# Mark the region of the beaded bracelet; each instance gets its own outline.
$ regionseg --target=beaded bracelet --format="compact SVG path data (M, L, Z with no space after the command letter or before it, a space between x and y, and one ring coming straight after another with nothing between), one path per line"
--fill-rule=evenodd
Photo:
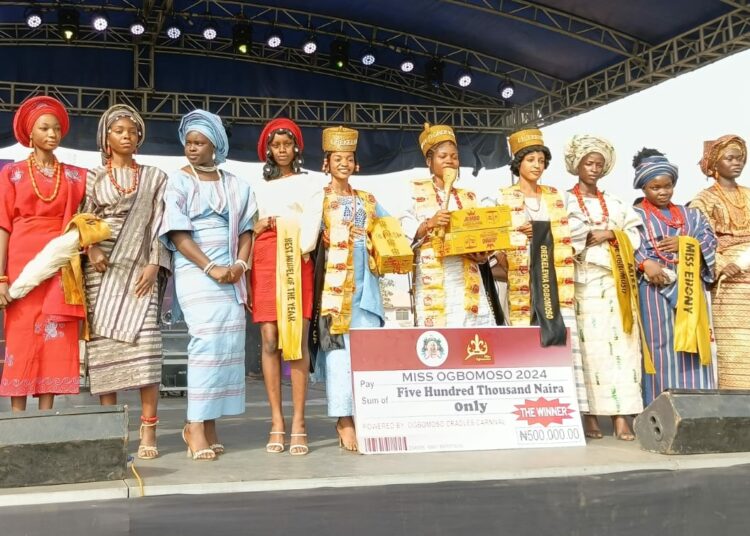
M244 260L240 259L237 259L234 264L238 264L242 267L243 271L243 272L247 272L249 270L249 266L248 265Z
M203 271L206 275L207 274L216 266L216 262L212 261L211 261L204 267Z
M0 283L5 283L9 282L9 277L5 275L1 275L3 276L0 276Z

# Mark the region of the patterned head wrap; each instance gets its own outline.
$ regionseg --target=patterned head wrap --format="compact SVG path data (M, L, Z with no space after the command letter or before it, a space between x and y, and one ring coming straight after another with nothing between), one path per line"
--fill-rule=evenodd
M258 157L261 162L265 162L267 158L268 145L276 131L281 130L285 130L290 132L294 138L300 153L304 150L304 142L301 130L295 122L286 118L277 118L266 124L258 140L257 151Z
M226 161L229 149L229 143L228 138L220 117L204 110L197 109L183 116L179 126L178 133L180 141L184 147L186 141L186 137L189 132L193 131L201 133L209 139L214 147L215 155L215 163L220 164Z
M430 125L430 123L424 123L424 127L422 132L419 137L419 142L420 148L424 156L434 147L443 142L450 141L457 145L456 137L452 128L447 125Z
M110 149L108 145L108 137L109 131L114 123L120 119L125 118L130 119L136 126L138 133L138 140L135 148L140 148L145 140L145 124L140 114L133 108L124 104L115 104L108 109L101 117L99 121L97 133L97 145L101 154L103 163L111 156Z
M635 177L633 185L635 189L642 189L652 180L660 176L665 175L671 176L674 184L676 184L678 177L678 167L670 163L666 157L662 156L651 156L643 159L639 165L635 168Z
M64 106L61 102L54 98L46 96L37 96L26 100L21 104L14 117L13 124L14 136L19 143L26 147L31 147L31 134L35 123L42 115L49 114L54 115L58 120L60 124L62 138L69 132L69 116Z
M587 155L591 153L597 153L603 156L604 162L602 177L607 175L613 167L615 162L615 151L613 145L607 140L603 138L585 134L573 136L566 145L564 158L567 171L571 174L577 176L578 174L578 167L582 159Z
M736 135L726 135L714 140L704 141L704 145L703 156L699 163L702 172L708 177L714 177L716 172L715 168L717 161L721 159L726 151L731 147L738 148L741 152L742 156L746 161L747 155L747 147L744 139Z

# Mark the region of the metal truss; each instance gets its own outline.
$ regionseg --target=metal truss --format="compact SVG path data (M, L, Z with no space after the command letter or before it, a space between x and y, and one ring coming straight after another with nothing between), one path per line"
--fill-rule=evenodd
M636 58L630 58L576 82L568 84L558 95L540 98L528 104L517 107L505 118L505 126L510 129L531 124L542 125L563 120L604 105L684 73L689 72L730 55L750 48L750 13L745 6L735 10L649 49Z
M0 81L0 112L14 112L23 100L33 95L44 94L54 96L64 103L73 116L99 116L111 105L117 103L129 104L138 110L146 120L176 121L184 114L197 108L209 110L220 115L232 124L261 125L276 117L289 117L304 126L319 127L341 124L361 129L421 131L424 122L454 125L459 132L506 133L503 117L509 110L498 108L372 103L361 103L291 99L281 99L161 92L144 89L130 90L6 82Z
M472 71L494 77L500 81L508 78L541 94L550 95L559 90L565 82L558 78L500 58L421 36L350 20L299 10L294 10L235 0L192 0L186 8L183 4L175 6L176 14L184 16L185 20L198 21L192 26L195 32L206 18L206 5L211 7L210 16L212 20L235 22L240 15L257 28L269 28L273 26L283 31L299 32L307 35L312 30L318 35L343 36L352 43L386 49L425 58L440 57L446 64L461 68L468 64ZM161 29L164 19L175 3L170 0L147 0L143 10L150 23L148 38L150 43L168 45L173 48L184 48L186 52L192 49L182 43L170 41L159 31L153 33L152 29ZM39 0L34 4L40 8L55 9L60 6L80 9L96 7L74 2ZM108 5L106 10L136 14L140 10L127 2L120 5ZM21 39L34 32L20 24L16 38ZM80 44L82 39L97 39L97 32L90 32L93 36L83 35L75 43ZM339 76L347 77L347 73L339 73Z
M650 44L626 33L611 28L561 10L524 0L441 0L444 2L453 4L536 26L628 57L633 57L650 47Z

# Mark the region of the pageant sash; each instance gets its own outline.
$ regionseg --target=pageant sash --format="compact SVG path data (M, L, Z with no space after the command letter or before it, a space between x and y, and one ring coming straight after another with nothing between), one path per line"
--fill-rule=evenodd
M276 303L278 332L279 336L278 345L284 360L297 360L302 358L301 348L303 325L301 289L301 257L299 253L300 228L296 220L288 218L276 218L277 241L276 252Z
M616 239L609 243L612 269L620 312L623 330L627 333L632 333L634 315L637 320L640 336L644 365L644 369L647 374L655 374L655 369L649 348L647 344L641 318L634 252L627 233L621 230L613 230Z
M674 350L699 354L701 364L706 366L711 364L710 332L707 305L700 274L701 268L701 251L699 242L694 237L686 236L679 236L679 253L678 293L675 325Z
M550 221L534 221L530 247L531 271L531 297L533 314L541 329L541 347L566 345L567 340L567 332L561 315L554 258L554 247Z

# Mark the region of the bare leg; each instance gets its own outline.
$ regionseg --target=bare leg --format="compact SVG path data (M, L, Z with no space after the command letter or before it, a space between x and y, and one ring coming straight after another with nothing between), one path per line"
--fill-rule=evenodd
M159 384L153 384L140 388L140 395L142 408L141 413L142 417L149 419L157 418L157 411L159 395ZM156 426L143 426L141 430L141 445L155 447L157 443L156 438Z
M11 398L11 411L16 412L25 411L27 404L27 396L15 396Z
M214 459L216 455L209 448L209 444L205 432L204 422L200 421L196 422L190 422L186 424L183 433L184 439L193 454L200 451L208 451L201 454L198 458L203 460Z
M278 347L278 330L275 322L262 322L261 326L262 350L262 370L270 408L272 421L271 432L285 432L285 424L282 410L281 387L281 353ZM269 434L269 443L283 443L283 434ZM274 452L281 452L283 447L274 446L270 451Z
M38 404L39 410L48 410L53 408L54 394L40 394L38 398Z
M100 400L100 404L103 406L112 406L117 404L117 393L106 393L108 394L103 394L99 396Z
M348 416L346 417L339 417L336 427L340 440L340 446L349 451L358 451L355 426L352 416Z
M595 439L602 439L602 433L600 429L597 416L589 414L584 414L583 419L583 424L585 437Z
M616 438L621 440L628 441L633 441L635 437L628 421L627 417L623 415L616 415L612 417L614 430L614 434Z
M291 371L292 395L294 411L291 432L294 436L290 442L290 452L294 452L294 445L307 445L305 418L305 409L310 363L309 349L306 343L308 337L310 320L303 320L302 359L290 361Z

